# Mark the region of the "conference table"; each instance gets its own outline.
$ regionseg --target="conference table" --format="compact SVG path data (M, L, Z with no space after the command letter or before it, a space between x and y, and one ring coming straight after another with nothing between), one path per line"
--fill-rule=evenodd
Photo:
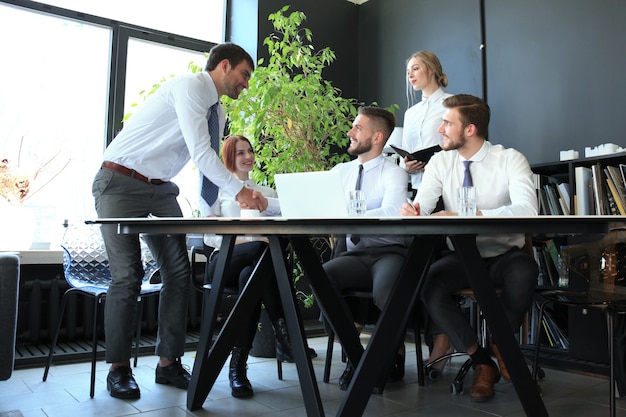
M305 349L305 335L294 295L292 279L284 260L284 240L288 239L309 279L321 311L340 340L348 358L357 368L336 416L352 417L362 415L372 392L391 365L394 351L404 335L405 325L439 241L448 238L465 264L468 279L511 376L518 397L527 415L537 417L548 416L537 385L532 378L518 344L508 324L491 282L485 278L487 273L476 246L476 235L524 233L548 235L601 234L625 223L625 216L458 217L426 216L381 218L359 217L313 219L293 218L115 218L86 221L95 224L117 224L119 233L175 234L212 233L224 235L211 291L206 291L200 336L187 399L187 409L196 410L202 407L235 342L238 318L248 316L259 299L260 289L267 277L253 274L214 341L218 308L223 288L221 273L228 264L237 235L266 235L270 244L263 256L271 256L292 344L307 416L325 416L311 361ZM409 247L404 266L365 350L362 346L354 326L347 314L345 302L332 287L324 272L320 259L311 242L312 237L347 234L396 235L406 236Z

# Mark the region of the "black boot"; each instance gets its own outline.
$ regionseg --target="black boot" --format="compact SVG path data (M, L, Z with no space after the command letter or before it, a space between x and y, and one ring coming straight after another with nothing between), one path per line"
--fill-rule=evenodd
M340 390L347 390L348 387L353 377L355 370L355 369L351 364L349 360L348 360L344 371L340 377L339 380L339 386Z
M246 349L238 347L233 347L229 369L229 376L231 391L231 395L234 397L249 397L253 396L253 390L250 382L247 377L247 361L249 349Z
M284 318L280 318L274 322L273 321L273 325L276 337L276 357L279 361L293 363L294 359L292 348L289 337L286 325Z

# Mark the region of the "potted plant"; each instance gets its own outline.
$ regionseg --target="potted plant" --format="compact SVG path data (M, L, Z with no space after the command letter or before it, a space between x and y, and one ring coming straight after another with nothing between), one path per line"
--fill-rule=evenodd
M223 102L229 122L230 132L246 136L257 150L256 165L252 175L255 180L272 186L275 173L324 170L350 158L344 150L348 143L347 133L356 114L357 100L341 97L341 91L322 77L322 71L336 59L334 52L328 47L316 51L312 44L312 34L310 30L301 26L306 17L304 13L295 11L286 16L289 6L284 7L267 18L273 22L274 32L265 38L263 43L268 49L269 58L266 63L261 58L250 80L249 88L242 92L238 100L225 98Z

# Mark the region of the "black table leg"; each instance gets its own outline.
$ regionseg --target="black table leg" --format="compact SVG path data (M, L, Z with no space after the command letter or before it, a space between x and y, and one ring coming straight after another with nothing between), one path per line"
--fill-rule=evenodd
M401 276L397 281L391 296L377 324L364 355L356 331L345 310L345 302L337 293L329 282L322 267L307 238L292 237L291 241L303 267L309 277L321 310L328 319L331 326L341 341L349 360L358 365L345 398L337 415L351 417L363 414L371 393L383 371L388 370L393 358L393 354L405 330L401 323L405 323L411 311L410 306L414 305L423 276L430 262L435 246L432 237L418 237L413 240ZM389 343L390 339L397 342Z
M306 410L308 416L324 416L324 412L311 360L306 349L306 336L302 324L300 313L296 302L291 275L287 271L284 259L284 251L279 237L275 236L269 236L269 244L278 286L290 340L291 342Z
M521 403L528 416L537 417L549 416L540 395L538 388L529 371L519 346L510 327L491 281L487 279L487 271L476 246L476 235L456 235L450 237L456 251L465 264L467 276L476 298L484 314L491 333L498 342L498 347L508 370Z
M224 288L223 273L230 260L235 236L225 236L218 261L215 274L210 291L205 291L203 306L203 316L200 337L190 384L188 389L187 408L192 411L201 408L224 364L240 331L238 323L249 318L260 298L261 289L268 278L256 273L264 258L270 256L269 249L265 249L248 282L239 296L214 344L211 344L216 322L217 314Z
M315 251L308 237L292 236L290 240L304 271L309 279L320 310L339 339L348 358L354 363L358 363L364 350L359 340L359 337L353 323L349 318L348 307L345 301L334 289L330 283L320 262L320 258Z
M399 342L404 334L405 327L402 323L406 324L408 317L412 313L411 308L415 303L424 278L436 247L434 241L440 238L418 236L414 238L410 246L401 275L398 279L384 309L381 314L369 342L366 350L359 363L337 415L347 417L360 416L364 412L371 393L382 373L389 369Z

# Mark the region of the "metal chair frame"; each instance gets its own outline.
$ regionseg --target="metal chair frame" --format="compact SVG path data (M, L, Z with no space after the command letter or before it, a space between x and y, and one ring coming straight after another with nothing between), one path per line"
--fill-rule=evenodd
M91 366L90 397L94 398L97 354L97 342L98 338L97 325L99 317L99 305L105 301L108 287L112 279L103 240L98 227L86 226L76 227L77 231L85 230L83 238L75 248L71 242L61 246L64 253L64 272L65 278L70 288L65 291L62 300L57 323L43 376L43 381L47 380L49 369L52 363L68 299L73 294L79 294L94 300L93 315ZM144 268L146 272L142 281L142 285L137 304L134 358L133 367L137 367L139 343L141 337L142 317L142 298L149 296L159 296L161 288L160 279L158 283L154 283L158 270L146 245L142 241L142 251L144 259ZM86 242L85 246L96 250L92 253L85 252L82 242Z

